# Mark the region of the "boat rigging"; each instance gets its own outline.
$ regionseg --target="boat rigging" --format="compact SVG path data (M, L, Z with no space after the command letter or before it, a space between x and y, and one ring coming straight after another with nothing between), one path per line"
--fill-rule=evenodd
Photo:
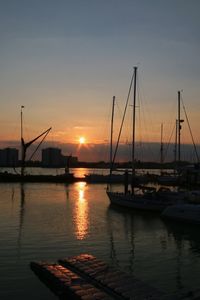
M131 90L133 84L134 88L133 95L133 102L132 137L132 167L131 190L131 194L128 188L128 171L125 172L124 192L113 192L108 189L106 191L111 203L117 205L124 207L129 207L129 208L145 210L161 211L168 206L173 204L177 202L185 200L185 193L179 192L174 192L167 189L158 190L158 191L143 187L139 187L136 193L135 187L136 189L135 171L135 134L136 128L135 124L136 118L135 119L136 101L136 95L137 73L137 67L134 67L134 71L132 76L127 99L126 102L124 113L121 125L117 143L115 150L114 156L112 162L113 167L116 154L117 150L126 112Z
M26 153L28 148L37 140L41 137L43 136L43 138L41 142L39 144L35 150L32 154L30 158L31 160L32 158L42 143L52 128L52 127L49 128L35 138L30 141L26 143L25 142L23 136L23 110L24 106L21 106L21 140L21 176L24 176L25 167Z

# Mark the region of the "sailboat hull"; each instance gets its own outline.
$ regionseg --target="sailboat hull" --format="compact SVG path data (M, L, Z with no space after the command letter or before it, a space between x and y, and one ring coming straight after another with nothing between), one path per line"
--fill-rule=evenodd
M109 198L111 204L117 205L123 207L140 210L156 211L161 212L170 204L157 199L154 199L153 195L146 195L146 197L143 195L137 194L139 195L123 194L125 193L111 192L107 191L107 194Z

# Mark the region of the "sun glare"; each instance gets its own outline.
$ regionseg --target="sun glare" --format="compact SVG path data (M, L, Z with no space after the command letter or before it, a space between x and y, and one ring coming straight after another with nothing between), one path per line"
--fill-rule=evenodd
M85 144L85 138L84 137L80 137L79 140L80 145L81 144Z

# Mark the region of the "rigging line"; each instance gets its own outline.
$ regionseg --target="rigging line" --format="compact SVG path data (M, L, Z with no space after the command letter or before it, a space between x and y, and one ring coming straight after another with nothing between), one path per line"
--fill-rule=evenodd
M154 155L156 155L152 150L151 146L151 142L149 134L149 128L153 128L153 125L152 118L150 118L151 113L148 106L148 102L146 100L145 94L144 94L143 82L144 81L140 80L140 76L138 73L138 89L137 87L138 92L139 110L139 129L140 127L139 133L140 143L143 148L141 151L143 157L145 157L146 148L150 154L151 157L155 159L158 158ZM147 122L147 115L148 117L148 125ZM142 131L143 133L143 138L142 135ZM145 106L145 111L144 109Z
M139 114L138 112L139 117L138 120L139 126L138 126L139 128L138 133L139 131L138 138L138 145L140 150L139 151L139 159L142 160L143 160L144 156L143 146L142 135L142 116L141 118L142 110L142 99L141 95L139 81L139 77L138 80L138 87L137 92L138 104L138 108Z
M124 111L122 120L120 128L118 137L117 142L115 149L115 150L111 166L111 171L113 168L113 167L115 160L117 152L120 139L121 135L122 129L124 122L125 117L128 104L130 96L132 85L134 77L134 71L131 79L131 80L129 89L127 98Z
M41 141L38 145L35 150L30 157L29 160L31 160L37 151L44 140L48 134L50 130L48 130L45 134Z
M140 145L142 141L141 131L142 127L141 129L141 104L142 104L140 96L140 92L139 81L139 77L138 80L138 85L137 92L138 106L138 110L139 114L138 112L139 118L138 116L139 130L139 134L138 136L139 142Z
M122 114L122 112L118 102L116 100L116 106L118 110L120 117Z
M164 151L163 162L165 161L167 154L169 146L171 142L172 137L175 130L176 125L176 121L174 125L174 126L169 139L168 143L166 147L166 150Z
M190 133L192 141L194 148L195 153L196 155L197 161L199 164L199 158L196 146L192 132L188 117L186 111L183 100L182 96L181 99L182 104L186 119Z
M138 73L138 81L137 88L138 92L139 110L139 118L141 118L141 114L143 119L142 121L144 130L145 139L148 139L149 142L149 135L148 137L149 128L153 128L152 121L150 118L151 113L150 112L148 107L148 103L146 101L145 96L143 92L143 88L144 89L142 84L142 80L140 80L140 76ZM150 127L147 125L146 122L146 115L145 111L147 112L148 118L148 123L151 123ZM144 108L145 106L145 110L144 112Z

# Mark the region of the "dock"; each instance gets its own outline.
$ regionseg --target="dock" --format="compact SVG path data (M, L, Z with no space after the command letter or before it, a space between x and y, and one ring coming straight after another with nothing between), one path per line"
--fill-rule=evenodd
M159 290L136 278L110 266L105 262L96 258L95 256L88 254L83 254L59 260L58 263L36 262L31 262L30 267L43 283L61 300L67 299L82 300L111 300L109 299L128 300L157 300L178 299L176 298L169 297Z

